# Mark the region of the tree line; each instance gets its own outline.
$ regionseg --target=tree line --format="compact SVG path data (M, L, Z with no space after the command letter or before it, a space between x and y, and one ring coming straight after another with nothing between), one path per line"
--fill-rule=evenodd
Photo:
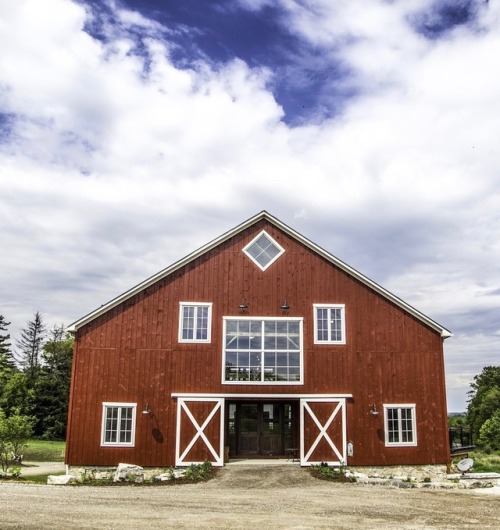
M9 324L4 316L0 314L0 425L9 419L13 425L16 418L22 418L30 426L32 435L49 440L65 440L73 349L73 338L63 325L55 326L48 330L39 311L34 316L20 332L20 336L13 346L8 329Z

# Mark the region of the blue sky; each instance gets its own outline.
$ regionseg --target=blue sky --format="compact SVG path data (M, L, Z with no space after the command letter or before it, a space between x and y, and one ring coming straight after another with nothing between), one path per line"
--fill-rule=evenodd
M485 365L497 365L500 351L500 193L498 141L500 134L500 2L472 0L320 0L144 1L0 0L0 244L4 251L0 259L0 313L10 322L13 338L38 309L50 325L71 322L260 211L264 209L451 330L455 336L445 342L449 410L464 410L470 381Z

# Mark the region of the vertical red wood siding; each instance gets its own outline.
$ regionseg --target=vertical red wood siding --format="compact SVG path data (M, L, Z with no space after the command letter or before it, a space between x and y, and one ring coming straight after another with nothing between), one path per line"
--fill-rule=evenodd
M348 460L351 465L378 465L447 463L448 457L447 428L442 339L438 333L263 219L257 223L79 329L76 336L66 461L72 465L112 465L123 461L149 466L172 466L175 458L176 402L171 393L223 393L352 394L353 398L347 402L347 438L354 446L354 456ZM222 316L240 316L238 307L242 299L248 303L248 316L283 316L280 307L285 298L290 308L286 316L304 318L304 385L240 385L222 384ZM137 402L136 442L134 448L101 447L102 402L106 402ZM382 403L416 403L418 443L416 447L385 447ZM184 344L178 342L179 306L180 301L213 302L211 344ZM314 345L313 334L313 303L342 303L346 309L346 345ZM264 228L285 250L284 254L263 272L241 251ZM140 414L147 401L154 414ZM369 412L375 402L381 413L375 417Z

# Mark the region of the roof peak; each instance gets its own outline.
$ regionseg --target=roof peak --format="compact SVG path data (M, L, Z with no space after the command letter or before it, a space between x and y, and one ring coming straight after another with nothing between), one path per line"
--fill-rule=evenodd
M440 333L443 338L451 337L451 332L375 282L371 280L333 255L323 249L285 224L266 210L261 210L260 212L214 239L193 252L152 276L71 324L68 329L76 330L100 316L162 279L183 267L197 258L262 220L265 219L292 238L302 243L311 250L359 281L385 298L389 300L427 325Z

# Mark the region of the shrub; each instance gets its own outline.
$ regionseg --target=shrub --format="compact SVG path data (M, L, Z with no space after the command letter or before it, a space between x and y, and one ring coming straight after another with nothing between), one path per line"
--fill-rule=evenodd
M6 473L24 448L27 446L27 442L32 434L33 424L32 418L26 416L15 414L6 419L3 409L0 409L0 464L4 473Z
M346 476L346 471L344 467L337 468L333 467L329 467L326 463L322 463L319 465L313 465L309 467L310 472L314 477L319 479L332 481L339 482L356 482L356 478L351 476Z
M212 465L210 461L206 461L202 464L193 464L186 469L185 478L194 481L206 480L211 476L212 472Z
M478 441L478 444L486 450L492 452L500 450L500 409L495 411L491 417L484 422L480 429L480 433Z

